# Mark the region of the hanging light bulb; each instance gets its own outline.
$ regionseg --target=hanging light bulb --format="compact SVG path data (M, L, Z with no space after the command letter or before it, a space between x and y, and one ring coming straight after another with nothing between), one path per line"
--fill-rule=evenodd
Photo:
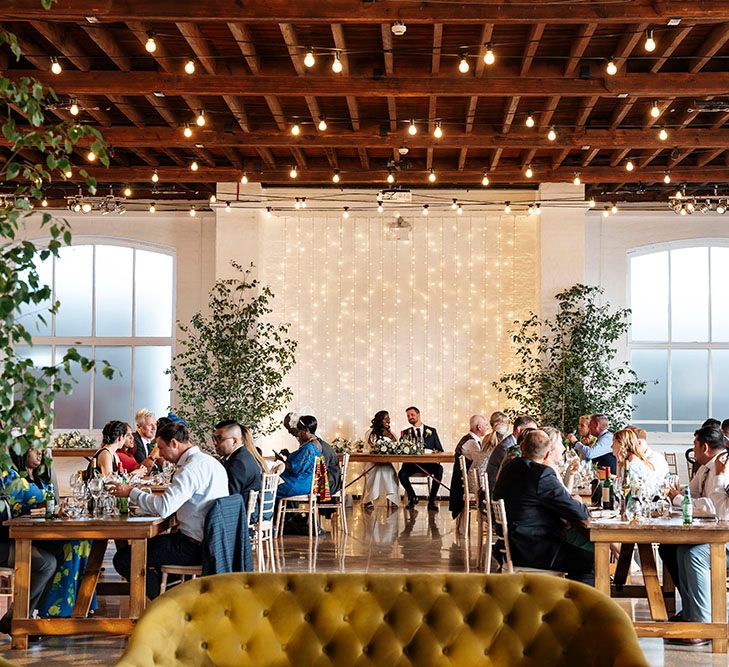
M196 118L196 123L199 127L203 127L206 123L205 113L204 110L200 110Z
M315 64L315 58L312 48L308 49L304 58L304 65L308 68L312 68Z
M683 216L687 215L687 210L685 206L681 206L679 213Z
M73 100L69 108L69 112L74 116L78 115L80 111L78 104L76 100Z
M339 51L334 51L334 59L332 63L332 71L336 73L342 73L343 67L340 57Z
M69 167L64 173L65 178L69 179L72 178L73 174L71 169Z
M644 49L648 52L653 52L656 48L656 43L654 39L654 35L653 30L648 30L646 38L644 45Z
M157 46L156 41L155 41L153 32L148 32L147 34L148 38L145 44L145 48L147 52L152 53L156 52Z
M660 117L660 110L657 104L658 103L654 101L651 106L650 113L651 117L656 118Z
M377 212L379 213L383 213L384 211L384 207L381 200L377 200Z
M226 201L225 206L225 211L226 213L230 213L231 209L231 205L229 201Z
M153 214L156 212L156 205L153 201L149 206L149 212Z
M414 119L411 119L408 129L408 133L412 136L417 134L417 128Z
M490 43L487 44L487 48L483 58L486 65L493 65L495 62L495 56Z
M191 137L193 133L189 125L190 124L185 124L184 128L183 133L186 138L190 138Z
M423 216L427 216L429 213L429 205L424 203L421 213Z
M386 179L388 184L393 184L395 180L394 174L393 174L391 170L390 170Z
M209 201L210 204L213 204L217 202L217 198L215 194L211 194Z
M292 166L292 167L289 173L290 178L294 179L297 178L298 174L296 166Z
M456 210L458 206L457 199L453 197L451 207L452 210Z
M678 189L675 194L674 196L675 198L680 200L683 196L683 193L681 189Z
M443 134L441 123L442 122L438 121L435 126L434 131L433 133L435 138L438 139L442 138Z
M57 58L53 57L51 59L51 72L56 75L60 74L62 71L62 67Z
M535 123L535 121L531 113L529 113L526 119L525 123L528 128L530 128L534 127Z
M328 127L325 119L323 116L319 118L318 129L321 131L325 131Z
M528 178L532 178L533 176L533 170L531 164L529 164L526 169L525 172L525 176Z
M663 181L666 184L670 184L671 181L670 172L667 172L664 174Z
M625 166L625 167L628 172L632 172L634 169L634 165L632 161L633 160L628 160L628 161Z
M608 206L605 206L603 211L602 213L602 217L606 219L607 218L609 217L610 213L610 211Z
M535 203L534 208L534 214L538 216L540 216L542 212L540 203Z
M125 187L123 191L123 195L128 198L132 196L132 191L130 187L128 186L126 187Z
M436 182L437 178L435 171L433 168L431 168L428 176L428 180L431 184L432 183Z
M343 209L342 218L344 219L348 219L350 216L349 212L349 208L348 206L344 206Z
M240 179L240 183L243 185L247 185L249 181L246 171L245 173L244 171Z
M194 160L193 160L190 166L190 168L193 172L197 171L199 167L198 163Z
M81 209L82 213L87 214L91 211L93 207L91 202L87 201L84 201L81 206Z
M271 218L272 216L272 207L268 206L266 208L266 216L267 218Z
M339 169L335 169L333 174L332 177L332 181L335 183L339 183L340 181Z
M462 215L463 213L463 206L459 203L456 208L456 214L458 215Z
M487 172L484 172L481 181L482 186L488 186L490 182L488 176Z
M45 208L48 207L48 202L46 198L44 197L41 202L41 206Z
M468 73L470 66L468 62L466 54L462 54L458 67L459 72L463 74Z
M188 75L190 75L194 74L196 68L193 60L188 60L185 65L184 67L185 71Z
M534 214L534 208L532 204L530 204L527 209L527 215L529 216L533 216Z
M594 197L591 197L588 203L588 207L592 209L593 208L595 208L596 204Z
M668 139L668 133L665 128L661 128L658 135L660 140L665 141Z
M615 64L614 60L611 59L607 64L606 69L607 74L611 76L613 76L617 73L618 69L616 64Z
M93 150L89 150L86 156L86 159L90 162L91 162L95 161L97 156Z
M155 169L152 175L151 179L153 183L157 183L159 180L158 172L157 169Z
M301 208L301 203L299 197L296 197L294 206L295 210L300 210Z
M614 215L618 213L618 208L616 204L613 204L611 208L611 213Z
M197 213L195 208L194 205L191 205L189 213L190 217L195 217Z
M301 207L302 209L306 209L307 207L306 197L302 197L301 200Z
M505 203L504 210L504 214L510 214L512 210L510 205L510 201L506 201Z
M548 132L547 137L548 141L555 141L557 137L556 132L553 126L552 126Z
M291 128L291 134L294 136L299 136L301 131L299 126L298 124L294 124Z
M580 173L576 173L573 180L573 184L576 186L582 185L581 184L581 180L579 174Z

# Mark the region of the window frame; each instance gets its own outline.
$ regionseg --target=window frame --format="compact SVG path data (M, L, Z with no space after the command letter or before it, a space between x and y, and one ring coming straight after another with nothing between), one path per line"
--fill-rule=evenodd
M667 378L666 382L667 402L667 420L634 419L641 424L661 426L666 428L656 433L685 433L690 431L675 431L673 426L701 424L711 414L713 402L712 354L714 350L729 350L729 342L714 342L712 326L712 295L711 248L716 247L729 248L729 238L715 237L703 237L652 244L630 249L627 253L627 272L626 299L627 307L632 309L632 258L663 252L668 252L668 341L635 341L632 337L632 322L628 330L627 343L627 357L632 360L633 350L667 350ZM696 247L708 249L708 340L701 342L673 342L671 270L671 251ZM707 411L705 416L695 420L673 420L672 375L672 358L674 350L707 350Z
M52 363L56 363L57 347L85 347L91 349L91 358L95 359L96 347L131 347L131 371L128 414L133 418L135 369L135 348L141 347L170 346L172 359L176 354L177 266L177 254L174 248L168 246L130 239L92 235L74 235L72 247L93 245L92 265L91 336L55 336L55 317L51 317L51 335L36 335L32 337L33 346L50 346ZM135 336L137 288L133 285L131 302L132 316L132 336L95 336L96 328L96 246L114 246L162 254L172 258L171 328L169 337ZM94 428L94 394L97 372L90 372L89 411L89 428L54 428L54 434L75 431L89 435L101 433L101 428ZM51 303L56 300L56 262L53 258ZM40 248L50 242L50 236L34 240ZM132 267L132 276L135 280L136 252L133 252Z

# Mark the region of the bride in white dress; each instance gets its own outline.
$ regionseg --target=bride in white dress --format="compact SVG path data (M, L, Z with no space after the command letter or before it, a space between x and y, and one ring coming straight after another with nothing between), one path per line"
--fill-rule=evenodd
M372 509L374 500L384 495L396 508L399 503L399 492L397 475L391 462L381 464L370 464L366 471L366 478L363 502L365 509ZM396 436L390 430L390 417L388 411L378 411L371 422L371 427L367 432L364 439L369 453L377 439L386 438L397 442Z

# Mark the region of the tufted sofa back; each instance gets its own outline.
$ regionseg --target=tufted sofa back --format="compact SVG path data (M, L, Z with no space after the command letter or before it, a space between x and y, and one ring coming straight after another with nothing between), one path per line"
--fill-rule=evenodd
M613 601L590 587L563 579L534 574L492 575L467 574L265 573L232 573L196 579L180 585L155 600L141 618L118 665L124 667L218 666L223 667L371 667L417 667L534 666L566 665L647 666L628 616Z

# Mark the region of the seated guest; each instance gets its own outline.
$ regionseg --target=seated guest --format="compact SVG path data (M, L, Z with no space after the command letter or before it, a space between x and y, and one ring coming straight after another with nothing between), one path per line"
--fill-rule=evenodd
M647 432L642 428L634 426L628 426L627 428L633 431L637 436L640 447L640 451L644 459L652 465L656 475L659 480L663 480L669 473L669 467L664 455L649 446L647 440Z
M613 436L612 450L616 459L617 469L617 475L632 482L642 481L643 485L648 485L652 487L657 487L661 480L658 476L653 465L645 457L641 449L637 434L632 430L627 428L616 432Z
M136 448L136 444L133 437L133 432L129 424L124 423L126 434L121 448L116 452L120 465L122 471L130 473L140 468L140 464L134 459L134 452Z
M278 490L278 497L290 497L300 495L307 495L311 492L313 475L316 458L324 454L315 433L317 425L316 420L313 416L306 415L299 418L295 426L299 448L284 458L278 452L275 457L279 460L278 469L282 469L281 480Z
M728 447L729 445L729 419L725 419L721 424L721 430L723 434L726 441L728 442Z
M502 440L489 456L487 467L489 489L492 499L495 484L503 461L509 448L517 446L517 440L522 431L528 428L536 429L537 425L535 421L532 417L525 415L520 415L514 420L513 427L513 432Z
M102 430L102 446L94 455L88 467L89 475L96 471L103 476L111 475L112 473L116 473L120 470L121 464L117 453L124 445L126 440L127 426L125 423L117 420L112 420L105 425Z
M134 456L138 463L141 463L151 452L154 446L155 436L157 428L157 421L151 411L143 407L136 412L135 417L136 430L133 437L136 445Z
M266 462L256 449L250 431L235 420L226 420L216 424L214 433L212 438L221 462L228 476L228 489L230 495L239 494L244 498L244 506L248 508L248 498L250 490L260 491L261 485L261 474L269 471Z
M167 424L157 435L156 444L162 458L176 465L176 471L168 489L161 495L149 494L125 484L110 484L110 492L117 497L129 497L144 513L166 517L176 513L179 528L177 532L157 536L148 540L146 589L148 598L158 597L160 590L161 568L165 564L188 565L200 565L202 561L202 546L205 519L214 499L228 496L228 479L224 468L220 463L191 443L187 427L181 424ZM113 560L116 571L128 580L130 576L131 562L131 546L118 548Z
M581 458L591 462L599 467L610 467L611 473L616 475L616 462L614 454L612 452L612 434L608 429L609 421L606 415L600 414L595 414L590 416L589 429L590 435L594 437L595 441L592 446L586 445L576 439L574 435L570 434L568 438Z
M522 456L511 461L503 468L495 487L494 498L504 500L509 528L510 544L514 565L556 570L566 572L568 578L593 584L593 555L587 551L568 543L565 538L567 522L581 522L587 519L587 509L582 503L572 498L557 476L552 466L555 454L546 433L537 429L526 434L522 443Z
M399 505L398 479L392 463L369 463L365 473L365 489L363 497L363 508L370 511L374 506L373 502L383 494L395 508ZM397 439L391 430L391 422L389 412L382 410L376 413L371 421L371 428L365 433L364 440L370 453L377 440L386 439L396 443Z
M460 515L464 508L464 493L460 461L460 456L465 456L467 469L475 464L479 468L487 462L488 454L484 451L482 443L486 430L486 419L481 415L473 415L469 421L469 433L462 437L456 446L454 454L454 463L452 475L449 502L449 509L454 519Z
M321 436L317 435L317 438L322 450L329 480L330 491L333 495L341 489L341 468L338 454ZM288 413L284 419L284 426L289 433L296 438L296 431L293 427L300 417L294 413ZM318 424L315 419L314 428L316 431Z
M496 411L491 414L489 421L491 432L486 434L483 439L482 450L487 458L493 451L509 433L509 425L510 421L508 415L500 411Z
M705 428L707 427L719 429L721 428L721 424L720 420L713 418L709 418L703 422L701 428Z
M729 480L726 474L726 449L724 439L720 429L713 427L703 427L695 432L694 443L695 460L700 466L689 485L694 517L714 517L721 521L729 520L729 498L726 491ZM682 601L682 608L677 617L684 622L711 623L711 605L710 548L708 544L691 545L661 545L658 551L672 574L671 567L676 570L676 582ZM684 497L678 486L668 491L675 507L680 507ZM672 639L666 641L686 645L702 645L710 640L693 638L689 639Z
M575 457L569 462L565 460L565 449L563 437L561 431L554 427L547 426L540 429L546 433L550 440L550 444L553 454L551 458L551 462L556 474L570 494L572 494L575 474L579 468L579 459Z
M406 463L402 464L398 477L401 484L405 490L408 498L407 509L413 509L418 501L417 497L410 482L410 477L427 473L433 477L428 502L428 511L438 512L436 501L443 473L443 466L437 463ZM412 406L406 409L406 417L409 423L410 427L401 432L401 438L408 438L414 441L423 441L425 451L443 452L443 449L437 432L434 427L424 425L421 419L420 412L417 407Z

